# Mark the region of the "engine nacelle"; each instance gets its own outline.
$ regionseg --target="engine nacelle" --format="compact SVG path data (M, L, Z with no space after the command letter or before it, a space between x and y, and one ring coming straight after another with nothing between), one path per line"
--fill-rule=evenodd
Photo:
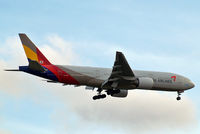
M154 82L152 78L145 77L142 77L138 78L138 84L137 88L140 89L151 89L153 86Z
M121 90L123 89L119 90L119 93L111 94L112 97L127 97L128 93L128 90Z

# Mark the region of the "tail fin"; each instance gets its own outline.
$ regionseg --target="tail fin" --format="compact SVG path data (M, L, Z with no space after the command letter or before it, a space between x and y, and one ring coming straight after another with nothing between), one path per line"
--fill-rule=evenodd
M32 61L35 62L36 62L40 64L41 65L49 65L51 64L47 59L34 44L26 35L27 34L24 34L20 33L19 36L21 40L23 47L29 62L29 65Z

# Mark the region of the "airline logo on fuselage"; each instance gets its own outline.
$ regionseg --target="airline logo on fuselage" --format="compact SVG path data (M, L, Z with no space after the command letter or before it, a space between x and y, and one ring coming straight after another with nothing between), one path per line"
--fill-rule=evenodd
M171 78L175 83L176 79L176 76L171 76Z

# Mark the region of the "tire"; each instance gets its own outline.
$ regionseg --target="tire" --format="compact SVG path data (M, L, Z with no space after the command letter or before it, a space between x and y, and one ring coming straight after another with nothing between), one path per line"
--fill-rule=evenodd
M101 97L102 98L106 98L106 94L102 94Z
M181 100L181 97L177 97L177 101Z
M93 100L95 100L99 98L97 96L93 96Z

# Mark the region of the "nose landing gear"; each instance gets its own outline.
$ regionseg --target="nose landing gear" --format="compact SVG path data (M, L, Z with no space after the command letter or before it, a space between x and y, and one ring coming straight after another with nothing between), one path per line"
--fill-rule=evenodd
M181 96L180 98L181 93L185 92L183 91L177 91L178 95L177 99L176 97L177 101L181 100Z
M181 100L181 97L179 96L175 99L177 99L177 101Z

